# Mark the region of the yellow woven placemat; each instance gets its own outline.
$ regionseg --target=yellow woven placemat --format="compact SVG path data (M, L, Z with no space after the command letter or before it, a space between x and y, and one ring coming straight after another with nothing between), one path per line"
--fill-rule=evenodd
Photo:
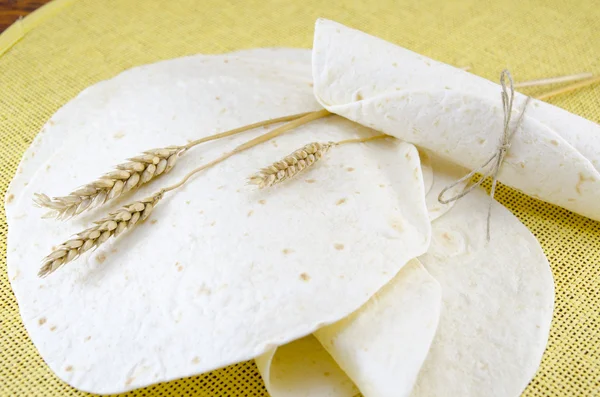
M59 0L0 39L0 96L0 190L3 196L23 153L43 124L58 108L86 87L132 66L195 53L214 53L253 47L276 46L311 47L314 20L318 17L327 17L360 29L447 63L472 66L472 72L496 81L501 70L507 66L519 80L590 71L600 74L600 10L596 0L574 1L553 0L483 1L410 0L399 2L388 0L358 2L261 0L239 1L232 0L174 1L144 0ZM550 260L556 283L556 306L548 347L537 375L525 392L525 396L588 396L600 393L600 224L502 187L496 195L538 238ZM67 396L84 395L58 380L46 366L29 339L20 319L17 305L6 275L6 226L3 206L0 216L0 396ZM253 363L248 362L203 375L129 392L127 396L266 396L265 390ZM600 86L553 99L552 103L600 123Z

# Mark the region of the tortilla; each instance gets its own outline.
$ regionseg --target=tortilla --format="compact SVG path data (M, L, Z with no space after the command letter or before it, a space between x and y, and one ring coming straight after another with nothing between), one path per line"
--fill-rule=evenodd
M397 277L385 286L365 305L351 315L332 325L316 330L315 335L340 366L356 384L365 397L400 397L409 395L435 335L440 314L441 298L440 284L425 270L418 260L414 259L399 272Z
M442 285L443 302L438 330L413 392L412 397L430 396L447 397L490 396L511 397L520 395L536 372L547 342L553 311L554 291L552 275L548 262L538 242L525 226L503 206L495 202L492 209L493 227L503 233L494 234L487 244L485 234L481 232L486 219L489 199L482 190L477 189L464 197L447 213L433 223L433 237L428 253L418 258L434 278Z
M353 397L358 393L348 386L348 379L333 369L336 362L357 386L365 397L408 396L412 389L418 373L424 361L436 331L441 305L441 290L439 285L417 260L413 259L385 286L363 306L351 315L334 324L321 328L314 334L320 343L310 340L297 341L279 348L256 360L268 390L272 397L316 396ZM330 355L324 351L323 346Z
M273 349L255 360L266 387L271 397L354 397L360 392L349 378L340 368L314 336L310 335L303 338Z
M238 155L199 175L179 191L165 196L146 223L43 279L36 276L41 260L51 248L107 212L106 206L66 223L39 219L44 211L32 209L30 198L35 191L59 196L103 173L119 162L146 149L171 145L269 118L317 109L308 80L287 70L275 76L271 63L220 57L193 56L136 68L88 89L57 112L36 142L35 156L45 152L47 159L36 164L29 151L9 192L21 197L8 205L8 272L25 326L44 360L59 377L78 389L98 393L114 393L203 372L259 356L275 347L306 335L353 312L388 282L408 260L427 251L430 229L424 197L424 186L416 147L393 139L337 146L321 162L294 179L270 190L256 191L245 185L248 175L309 142L369 136L375 132L335 116L312 123ZM145 196L180 179L184 174L265 130L261 129L190 150L170 173L113 204L110 208ZM29 174L27 187L18 179Z
M538 243L528 230L500 204L493 203L494 224L507 238L494 238L488 246L478 227L485 219L489 198L479 189L460 200L451 211L447 205L432 213L434 238L427 254L420 257L431 275L414 260L412 271L420 269L423 280L437 278L442 284L443 305L440 324L413 391L414 380L401 382L403 370L392 370L399 366L419 370L421 362L406 365L408 355L400 350L414 345L425 328L411 314L432 315L437 325L437 318L427 310L427 303L433 304L436 299L421 299L402 283L411 271L410 264L400 270L399 275L356 312L335 324L315 332L337 362L360 388L365 397L410 395L414 397L427 396L495 396L510 397L519 395L534 375L542 356L549 332L554 300L552 276L546 259ZM312 364L286 365L285 370L279 369L277 363L272 364L271 371L279 371L279 382L290 385L294 379L304 379L304 383L296 382L294 392L305 396L318 385L320 390L332 389L340 380L323 376L316 368L326 364L318 360L318 347L305 344L304 353L313 360ZM445 185L461 168L431 155L434 172L434 186L427 197L437 197L436 185ZM417 337L402 337L385 321L392 321L414 331ZM269 389L273 397L289 397L290 389ZM282 362L292 362L288 350L278 349L277 355ZM380 299L393 285L396 293L387 300ZM406 308L402 308L403 297L411 297ZM337 393L334 397L350 397L354 394ZM379 344L383 348L378 351L367 345ZM357 327L355 317L364 320ZM447 214L440 220L441 213Z
M456 68L430 59L374 37L331 21L321 19L316 23L313 53L313 70L315 95L321 104L330 111L369 127L430 150L470 170L478 169L497 149L503 132L503 112L499 85ZM595 220L600 220L600 139L600 125L539 100L532 100L526 110L523 121L512 138L510 149L499 173L498 180L529 195L560 206ZM512 115L513 127L523 109L526 97L517 92Z
M427 158L432 171L432 175L431 186L426 195L426 204L428 209L429 217L432 222L446 213L453 207L456 201L451 201L447 203L439 203L439 196L442 190L454 183L468 172L465 169L436 155L425 153L425 156L421 156L421 159ZM448 196L453 196L462 192L469 181L463 181L447 191ZM422 166L424 164L422 159Z

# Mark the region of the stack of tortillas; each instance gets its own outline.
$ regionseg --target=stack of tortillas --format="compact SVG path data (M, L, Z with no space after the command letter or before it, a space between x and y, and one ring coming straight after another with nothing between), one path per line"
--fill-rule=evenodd
M201 373L254 358L272 396L392 397L403 396L518 396L536 372L548 338L555 291L549 265L536 239L508 210L493 201L491 241L486 241L485 228L490 198L478 189L452 204L439 204L438 193L493 153L503 128L499 86L329 21L317 22L314 50L253 50L218 56L192 56L135 68L85 90L51 117L25 155L8 192L14 199L6 208L9 225L8 271L26 328L45 361L59 377L78 389L98 393L113 393ZM31 197L38 192L59 196L89 182L127 158L148 149L176 145L258 121L324 108L337 115L317 120L232 157L201 174L162 201L145 223L43 279L37 276L41 259L55 246L108 212L105 206L64 222L39 218L44 212L32 208ZM526 113L499 177L502 182L598 220L600 148L589 139L599 126L536 100ZM382 132L395 137L339 146L311 168L272 188L259 190L247 185L249 174L309 143L368 137ZM262 128L198 146L185 155L171 172L111 204L112 208L139 199L180 180L188 171L265 132ZM567 126L577 126L577 133L568 133Z

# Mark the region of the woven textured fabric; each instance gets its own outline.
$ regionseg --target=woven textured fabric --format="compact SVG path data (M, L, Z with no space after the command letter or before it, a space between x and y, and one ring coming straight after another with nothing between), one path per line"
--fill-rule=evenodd
M12 30L10 40L0 40L0 107L0 192L4 195L23 153L36 134L55 111L84 88L133 66L196 53L216 53L245 48L274 46L311 47L314 19L326 17L365 31L436 59L459 66L472 66L471 72L496 81L502 68L509 68L517 81L583 72L600 73L600 10L596 0L569 1L553 0L484 1L408 0L401 2L390 0L341 2L314 0L291 1L279 0L195 0L173 1L147 0L57 0L52 6L35 14L35 24L30 23L20 31ZM525 391L524 396L600 396L600 224L528 197L502 186L496 195L538 238L551 264L556 286L556 303L549 343L537 375ZM85 395L57 379L41 359L23 327L6 273L6 243L7 227L3 207L0 221L0 396L74 396ZM247 362L202 375L125 393L130 396L267 396L253 362ZM600 123L600 85L551 99L551 103ZM523 92L534 95L543 91L534 89Z

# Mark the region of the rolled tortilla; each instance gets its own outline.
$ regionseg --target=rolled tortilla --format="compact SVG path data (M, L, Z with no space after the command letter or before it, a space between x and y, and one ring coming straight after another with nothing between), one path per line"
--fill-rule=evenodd
M503 112L499 85L456 68L430 59L400 47L331 21L321 19L316 22L313 55L313 74L315 95L320 103L330 111L367 126L428 149L470 170L478 169L497 149L503 132ZM500 181L529 195L557 205L596 220L600 220L600 125L539 100L532 100L526 110L522 124L513 136L510 148L499 175ZM526 96L516 93L512 118L515 122L523 108Z
M553 312L554 290L551 270L538 242L525 226L503 206L495 202L492 211L494 226L503 233L493 237L489 243L480 229L485 222L489 199L482 190L476 189L473 193L464 197L447 213L433 223L433 237L428 253L418 258L434 278L441 284L443 300L440 321L436 335L411 396L464 397L515 397L521 394L538 369L547 341Z
M236 156L203 173L180 190L165 197L145 224L73 262L43 280L36 275L41 259L53 246L106 213L103 207L66 223L40 219L41 212L30 207L32 193L62 194L97 177L126 158L153 147L163 147L265 119L317 109L309 81L288 71L276 76L269 60L251 63L234 58L195 56L139 67L89 89L63 107L47 126L35 144L47 159L35 165L33 150L21 163L22 172L8 194L23 196L8 205L8 272L26 329L45 361L59 377L78 389L98 393L114 393L207 371L252 358L342 318L356 310L393 277L408 260L427 251L430 229L424 197L424 186L416 147L393 139L338 146L310 170L272 189L257 191L245 186L248 175L311 141L327 141L369 136L375 132L336 116L314 122ZM138 199L179 180L184 174L265 130L261 130L207 144L188 152L171 172L114 205ZM25 187L19 180L29 167L34 169Z

